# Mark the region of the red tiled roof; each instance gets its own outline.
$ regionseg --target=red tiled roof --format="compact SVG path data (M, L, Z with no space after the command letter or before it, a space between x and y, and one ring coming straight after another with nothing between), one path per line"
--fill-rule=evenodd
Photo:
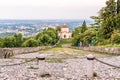
M62 25L64 26L61 26L61 28L70 28L66 25Z

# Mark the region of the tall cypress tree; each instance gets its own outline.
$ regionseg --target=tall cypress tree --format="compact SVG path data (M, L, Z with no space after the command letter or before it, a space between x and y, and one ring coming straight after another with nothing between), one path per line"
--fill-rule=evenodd
M83 33L87 30L87 26L85 20L84 21L82 25L81 33Z
M117 0L117 15L120 11L120 0Z

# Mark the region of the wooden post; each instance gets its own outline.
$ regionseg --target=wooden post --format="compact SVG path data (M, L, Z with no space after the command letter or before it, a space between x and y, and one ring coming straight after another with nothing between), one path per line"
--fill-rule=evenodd
M93 64L94 60L94 56L92 54L88 54L90 55L87 55L87 61L88 59L87 64L87 76L88 80L93 80L93 71L94 65Z
M45 57L42 57L38 58L37 56L38 61L39 59L39 65L38 63L39 66L40 74L45 74L46 70L45 72L45 64L46 66L45 61Z

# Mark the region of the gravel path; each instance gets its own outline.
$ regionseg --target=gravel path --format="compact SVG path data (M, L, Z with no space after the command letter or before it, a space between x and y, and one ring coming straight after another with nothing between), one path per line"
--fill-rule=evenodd
M65 51L52 50L48 50L46 51L36 52L34 53L24 54L13 56L12 59L0 59L0 65L10 64L16 63L20 63L25 61L25 59L14 59L17 58L35 58L39 56L45 56L49 58L60 58L64 62L47 62L42 62L42 65L44 65L44 72L46 73L48 73L52 76L48 77L41 77L41 67L39 66L39 62L35 61L29 62L24 64L12 66L8 66L2 67L0 66L0 80L86 80L86 71L87 59L86 61L85 55L76 55L73 57L72 58L69 54L68 56L70 57L67 57L67 55L63 55L64 53L63 52ZM93 79L96 80L120 80L120 69L118 68L114 68L100 63L96 61L94 61L94 70L97 74L97 77ZM114 56L106 57L106 55L102 55L102 57L103 58L99 58L100 60L116 65L120 66L120 56ZM66 51L64 52L72 54L70 50ZM101 55L96 55L100 57ZM64 56L63 60L62 58ZM65 58L66 56L67 58ZM75 51L74 52L75 54Z

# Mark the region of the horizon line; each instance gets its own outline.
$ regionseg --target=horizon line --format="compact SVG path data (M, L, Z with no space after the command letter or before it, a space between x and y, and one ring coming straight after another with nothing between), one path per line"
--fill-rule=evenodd
M92 21L94 19L0 19L1 20L91 20Z

